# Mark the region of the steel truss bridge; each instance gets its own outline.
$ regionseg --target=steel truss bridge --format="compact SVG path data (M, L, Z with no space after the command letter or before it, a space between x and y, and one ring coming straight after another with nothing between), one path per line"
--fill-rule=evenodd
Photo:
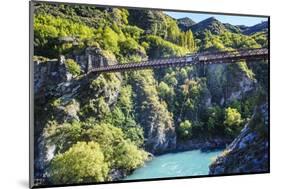
M199 64L209 65L210 64L216 64L235 63L241 60L253 61L258 60L264 60L268 59L268 48L257 48L255 49L244 49L232 51L210 52L205 52L190 54L185 56L179 57L167 58L151 60L138 62L132 62L124 64L106 65L92 68L90 72L93 73L116 72L121 72L133 70L152 69L156 68L173 67L180 67Z

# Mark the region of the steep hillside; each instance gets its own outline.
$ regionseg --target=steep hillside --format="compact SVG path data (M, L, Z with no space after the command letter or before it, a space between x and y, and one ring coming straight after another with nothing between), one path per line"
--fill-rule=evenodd
M184 18L177 19L178 24L179 28L183 31L187 31L189 27L190 27L195 24L197 23L195 22L191 19L187 17L186 17Z
M194 149L206 150L224 147L238 137L244 125L248 125L262 94L268 90L268 61L246 62L242 61L232 64L199 65L173 68L98 74L90 73L91 68L101 65L124 64L131 62L137 63L143 60L186 55L198 51L217 51L238 49L267 47L267 34L257 26L249 36L240 33L241 27L223 24L213 17L197 23L187 18L176 20L161 11L114 8L104 8L91 6L51 4L37 3L35 7L34 26L34 58L35 140L35 177L39 184L65 184L110 181L122 179L149 160L151 156L170 152ZM267 104L267 98L263 98L262 103Z
M269 171L269 156L268 152L269 148L268 137L268 104L264 104L257 107L252 118L245 126L238 137L226 148L222 155L219 156L210 166L210 174L214 175L219 174L247 173L252 173L265 172Z
M251 35L258 32L268 32L268 21L265 21L263 22L250 27L247 27L247 28L243 30L243 34L247 35Z
M229 31L233 33L239 33L237 34L241 33L242 29L241 31L241 27L229 24L230 23L225 23L223 24L225 28Z
M221 34L227 31L226 27L219 21L215 18L214 17L210 17L210 18L204 20L196 24L191 26L190 28L192 31L196 36L200 36L205 32L209 32L215 35Z

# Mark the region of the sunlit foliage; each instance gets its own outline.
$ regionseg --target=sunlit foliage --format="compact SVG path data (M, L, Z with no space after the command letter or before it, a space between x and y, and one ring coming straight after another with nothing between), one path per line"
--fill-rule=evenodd
M95 182L99 182L104 181L107 177L108 171L109 171L107 163L104 160L104 156L100 148L99 144L92 142L87 143L85 142L79 142L74 145L67 151L65 153L56 155L54 159L52 160L51 165L50 178L54 184L67 184L80 183Z

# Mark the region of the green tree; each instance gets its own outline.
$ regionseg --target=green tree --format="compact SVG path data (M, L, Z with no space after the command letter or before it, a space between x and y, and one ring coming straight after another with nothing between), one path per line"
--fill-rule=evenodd
M113 125L120 128L123 126L126 120L126 118L124 114L120 108L116 106L112 112L111 113L109 117L108 115L108 122L109 122Z
M105 160L111 164L113 163L114 159L113 155L114 149L116 146L124 140L124 136L122 130L119 128L115 127L110 124L107 124L104 123L96 125L95 124L94 128L88 130L87 132L88 140L97 142L101 147L102 150L105 156Z
M167 36L168 40L172 42L177 44L178 42L178 41L180 34L180 30L177 24L174 20L169 20L167 24Z
M144 47L140 46L136 40L130 37L129 37L123 41L119 42L119 44L120 52L121 52L123 56L130 56L130 55L139 53L144 54L146 53Z
M109 50L113 52L114 53L118 53L120 49L119 48L118 44L119 38L118 34L113 31L110 27L105 27L104 31L103 32L103 42L104 48L105 50Z
M117 103L120 108L125 112L126 112L126 115L131 112L133 107L132 98L132 87L129 85L125 86L124 86L121 88L119 98Z
M175 73L176 72L173 72L165 74L164 78L163 79L163 80L165 83L166 84L169 86L175 87L178 83Z
M223 109L219 106L215 106L207 109L206 116L201 118L205 123L206 121L206 126L207 126L204 131L204 135L206 136L223 135L224 133L223 120L224 122L224 109Z
M126 26L124 26L123 31L125 33L126 37L131 37L135 39L136 40L138 40L140 37L144 32L145 31L141 29L136 26L132 26L128 25Z
M225 119L224 124L226 124L228 126L240 126L240 125L242 122L241 115L238 111L238 110L234 108L228 107L225 111Z
M138 167L143 165L145 160L147 160L148 157L146 152L137 148L131 141L125 141L116 146L116 150L114 152L115 162L115 166L129 171L137 168Z
M79 64L77 63L72 59L67 59L65 62L67 69L72 75L76 76L80 74L81 73L81 69Z
M78 183L97 182L101 182L106 180L109 171L107 163L104 160L104 156L100 148L99 144L92 142L87 143L85 142L79 142L74 145L67 151L65 153L56 155L51 162L50 167L50 178L53 184L69 184Z
M169 98L173 93L172 88L169 87L165 82L161 81L158 88L159 96L164 99Z
M190 29L187 33L187 43L188 45L187 46L190 51L194 51L195 49L195 43L192 31Z
M138 125L134 122L134 126L130 126L130 127L127 126L124 131L125 137L127 139L128 139L137 146L139 147L143 147L142 146L144 142L144 137L143 128Z
M227 135L234 138L235 137L239 134L242 128L242 125L243 121L241 117L241 115L238 111L238 110L234 108L228 107L225 111L225 119L224 123L225 125L225 129L226 135Z
M60 54L68 53L73 47L73 43L75 40L79 42L82 47L84 46L83 40L86 39L92 38L94 34L93 29L89 27L85 24L80 22L74 22L73 20L64 18L59 16L57 17L47 14L36 14L34 20L34 38L35 54L47 57L52 57L50 58L56 57Z
M194 38L193 33L191 30L187 30L189 31L183 32L179 35L179 42L178 44L183 47L188 48L191 52L195 50L196 46L195 48L195 42Z
M237 65L242 72L250 79L253 80L255 79L255 75L252 70L248 67L245 61L239 61L241 62L237 62Z
M100 145L105 157L105 160L108 164L110 168L116 168L127 169L129 170L135 168L135 166L140 165L140 160L144 161L146 159L144 158L146 153L142 150L138 149L136 145L132 142L128 140L125 140L125 136L121 129L113 126L112 125L103 123L95 126L87 132L88 140L96 142ZM135 163L132 165L128 164L127 168L124 162L121 167L121 165L120 161L125 162L126 160L131 158L134 159L139 163ZM117 152L120 152L120 154L116 155ZM120 150L123 149L122 153L121 154ZM135 136L130 136L133 137L137 137Z
M188 120L184 120L186 121L181 122L178 129L179 136L184 139L191 137L192 133L191 131L192 129L192 125L190 121Z
M160 58L172 56L180 56L184 55L189 52L188 49L165 40L160 37L153 35L149 35L147 36L146 37L146 41L149 45L148 54L151 58Z

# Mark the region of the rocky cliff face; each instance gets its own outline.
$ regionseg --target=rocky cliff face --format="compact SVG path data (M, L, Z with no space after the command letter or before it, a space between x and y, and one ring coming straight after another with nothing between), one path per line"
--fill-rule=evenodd
M206 78L206 84L200 95L200 97L197 103L199 108L197 116L202 119L205 115L203 114L210 108L217 106L221 107L223 109L229 107L232 103L239 102L243 101L248 98L252 98L257 92L257 81L240 68L242 67L238 65L222 64L215 64L204 67L204 66L198 67L191 72L189 76L186 80L191 80L201 78ZM180 151L196 149L206 149L223 148L231 143L234 138L227 135L221 135L217 134L216 136L208 137L208 136L183 139L178 137L176 149ZM203 121L202 125L203 124L207 125L208 119ZM195 116L187 118L192 120L196 120ZM220 119L224 119L223 115ZM186 114L185 116L191 116Z
M221 105L225 105L230 103L236 100L240 100L244 97L254 92L256 87L256 80L247 75L237 64L231 65L223 64L225 65L209 65L206 70L206 74L208 86L208 88L211 94L212 99L212 103L216 103Z
M246 124L244 128L239 135L214 162L210 165L210 169L209 173L213 175L222 174L243 173L247 173L268 172L269 168L268 139L268 104L264 104L257 107L251 120Z
M116 57L119 63L133 62L137 63L141 60L178 56L184 56L189 52L195 52L247 48L267 47L267 36L264 32L257 35L245 36L241 33L250 28L222 23L212 17L197 23L187 18L176 20L162 11L96 7L92 6L48 5L39 3L35 8L34 31L34 89L35 139L34 143L35 153L35 178L51 178L49 163L58 154L63 154L78 142L91 141L99 137L91 132L95 126L105 126L111 130L99 143L103 144L111 135L117 135L110 139L114 147L124 139L124 156L120 166L112 166L108 178L121 179L133 166L126 165L130 157L138 161L137 155L143 162L142 152L138 155L139 149L155 154L196 149L207 150L228 145L239 133L243 127L242 122L251 118L258 94L267 91L267 63L253 65L250 70L251 63L205 65L199 64L193 66L175 67L160 69L132 71L117 73L92 74L91 70L96 67L116 64ZM265 163L266 159L262 150L267 148L265 141L266 133L259 124L258 116L254 116L238 138L229 146L225 156L220 157L213 165L210 172L214 174L252 170L258 170L257 165L249 163L250 168L242 165L243 161ZM232 125L225 124L227 108L233 109L234 120ZM252 27L250 33L265 29L266 25ZM106 151L110 145L105 145L100 147L105 156L112 154ZM119 158L106 158L106 163L119 162ZM259 86L260 80L265 86ZM232 165L238 163L238 168ZM255 115L259 114L257 109Z
M102 120L108 111L112 110L117 102L121 87L122 77L120 73L115 73L96 75L88 73L92 68L96 66L97 61L103 60L103 64L111 64L115 62L114 57L108 55L100 49L96 48L87 48L83 53L77 54L71 54L58 60L39 60L34 61L35 67L34 87L36 104L38 107L35 125L37 132L35 136L35 164L37 177L41 178L47 176L46 169L49 163L57 152L59 148L48 137L46 130L50 121L54 121L59 124L75 121L85 121L87 118L92 117L97 120ZM138 72L133 78L132 83L133 89L137 95L135 99L138 114L136 116L144 130L145 143L144 144L147 151L153 153L163 153L174 149L176 142L176 135L174 125L171 114L168 111L164 102L160 102L156 89L155 81L151 71ZM71 74L67 69L66 62L68 58L74 59L79 64L82 74L78 77ZM143 103L148 100L151 103ZM142 109L138 109L141 105Z
M98 120L102 116L103 112L99 109L101 102L96 100L98 97L103 96L103 102L102 102L106 109L110 109L116 102L119 94L122 79L121 75L117 73L110 76L87 74L88 67L93 67L96 65L88 65L88 58L97 59L104 59L108 62L112 61L110 57L106 57L101 51L100 49L92 48L87 48L84 53L77 55L72 55L69 57L77 59L83 75L76 77L69 72L66 65L66 58L62 57L58 60L48 60L46 59L42 60L38 59L34 61L34 98L36 107L35 116L35 126L36 130L35 137L35 167L37 175L36 176L40 178L45 177L47 165L54 156L57 149L56 145L49 140L46 131L50 120L59 123L70 122L74 120L78 121L84 118L80 111L87 109L86 113L88 114L95 115ZM95 64L94 60L90 63Z
M173 119L171 113L167 110L167 106L165 102L160 100L159 96L158 96L155 83L157 83L153 76L153 72L150 70L148 71L140 71L133 73L133 81L132 85L137 95L135 96L136 108L135 106L136 116L138 121L144 129L145 140L145 146L146 150L154 154L163 153L175 149L176 145L176 136L174 124Z

